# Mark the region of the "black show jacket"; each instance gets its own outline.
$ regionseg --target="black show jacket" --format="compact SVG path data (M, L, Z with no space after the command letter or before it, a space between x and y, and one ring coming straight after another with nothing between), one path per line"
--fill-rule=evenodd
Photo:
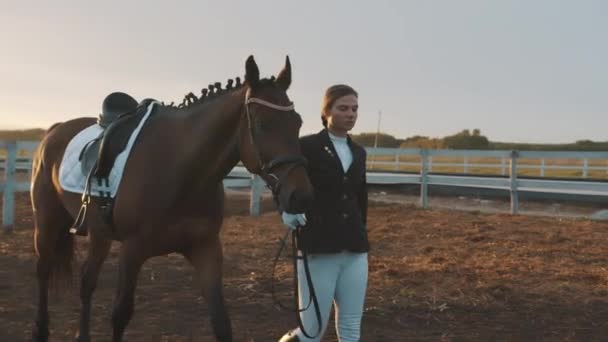
M303 155L308 161L308 174L314 189L314 200L311 206L306 210L307 224L302 230L298 248L309 253L337 253L342 251L359 252L366 252L370 249L367 234L367 214L368 198L366 178L366 152L364 148L351 140L350 135L347 139L353 157L352 163L348 170L344 173L341 162L326 129L322 129L319 133L306 136L300 138L300 145Z

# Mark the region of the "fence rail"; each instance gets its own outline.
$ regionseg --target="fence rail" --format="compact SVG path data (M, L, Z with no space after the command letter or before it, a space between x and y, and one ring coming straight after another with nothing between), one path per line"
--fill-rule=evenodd
M538 151L523 151L519 153L518 173L528 176L548 177L546 176L579 178L584 179L593 178L608 179L608 152ZM508 174L509 168L508 164L511 151L503 150L488 151L484 150L427 150L429 172L439 169L447 169L449 173L480 174L472 171L482 169L487 173L504 176ZM375 170L391 170L398 171L408 167L416 169L421 165L419 160L412 161L412 157L421 156L420 149L394 149L382 148L374 149L370 148L367 153L370 157L368 165Z
M480 188L502 189L510 191L511 213L517 214L519 206L519 192L523 191L586 195L591 196L608 196L608 182L584 180L529 179L518 177L518 172L525 169L539 169L539 177L544 177L548 170L580 170L582 179L588 178L588 172L594 170L608 172L608 152L554 152L526 151L446 150L367 148L368 160L367 183L372 184L415 184L420 186L420 206L424 208L428 207L428 185L443 185ZM0 190L3 194L3 226L5 230L11 230L14 220L14 193L28 191L30 186L29 182L17 182L15 177L17 170L31 172L31 156L38 143L30 141L0 141L0 169L4 170L5 180L0 182ZM250 214L259 215L262 195L266 190L263 182L259 177L251 175L243 166L235 166L223 181L226 188L250 188ZM434 174L433 170L439 167L454 167L462 170L465 175L473 168L497 168L502 171L494 177L483 176ZM580 161L580 165L549 165L544 162L550 159L574 160ZM413 167L417 174L405 173L385 172L390 170L399 170L403 165ZM479 162L474 164L471 160L481 158L498 158L500 163ZM437 162L432 159L445 158L462 158L463 162ZM539 165L523 164L519 162L532 159L540 160ZM590 165L589 161L605 161L606 166ZM416 161L401 161L402 156ZM384 173L378 165L388 166Z

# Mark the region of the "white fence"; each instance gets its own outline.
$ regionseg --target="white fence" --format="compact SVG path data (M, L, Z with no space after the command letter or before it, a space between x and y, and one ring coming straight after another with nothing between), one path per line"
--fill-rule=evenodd
M587 177L587 172L594 170L608 172L608 166L590 166L589 161L599 160L608 162L608 152L557 152L519 151L452 150L368 148L368 167L386 166L393 167L398 171L401 164L418 168L417 174L367 171L367 184L420 184L420 206L428 208L428 185L442 185L509 190L511 200L511 213L517 214L519 205L518 191L547 192L593 196L608 196L608 182L596 181L537 179L518 178L517 171L527 168L539 168L541 177L549 169L580 169L583 177ZM29 191L29 182L15 182L16 169L31 171L31 152L37 147L37 142L0 142L0 153L6 150L6 158L0 164L0 168L5 169L5 180L0 183L0 192L3 192L3 225L7 231L11 229L14 219L14 192ZM225 187L250 187L250 214L256 215L260 214L260 205L262 194L266 190L262 180L253 176L241 166L236 166L224 181ZM489 177L432 174L432 168L441 166L462 167L463 173L475 167L494 168L501 168L501 175ZM544 159L571 159L583 161L578 165L549 165L544 163ZM463 158L463 163L433 163L433 157L454 157ZM500 163L470 163L473 158L496 158ZM541 160L540 165L519 165L518 161L523 158ZM417 157L415 162L404 162L400 160L401 156ZM17 159L19 153L24 153L27 157ZM377 161L380 157L390 161Z
M382 162L372 161L375 165L382 163L395 166L401 155L420 155L420 163L409 163L420 166L420 175L406 174L368 173L368 181L373 184L386 184L405 183L421 185L420 206L428 207L428 185L443 185L510 190L511 213L517 214L519 205L518 191L545 192L594 196L608 196L608 182L595 181L536 179L528 179L518 178L517 174L519 169L536 167L532 165L519 166L518 159L540 159L542 164L538 166L544 176L544 171L550 169L577 169L577 166L545 165L544 159L574 159L583 160L582 166L583 170L590 170L588 160L608 160L608 152L567 152L513 151L497 150L493 151L479 150L436 150L414 149L391 149L381 148L377 149L368 149L368 158L373 160L374 156L395 156L395 162ZM431 161L433 156L463 157L464 164L452 163L441 165L454 166L462 166L465 174L468 168L477 167L502 167L502 175L508 174L509 178L501 177L485 177L442 175L434 175L430 173L432 165ZM467 164L467 158L480 158L486 157L499 158L502 162L498 164ZM603 171L608 171L608 167L596 167Z
M518 163L517 170L538 170L533 176L544 177L548 171L575 171L580 172L580 178L585 179L589 178L592 171L602 172L604 176L608 174L608 152L558 151L519 151L516 160L527 159L526 164ZM427 162L428 172L432 172L434 168L448 168L468 175L473 168L497 169L496 175L509 176L511 155L515 151L504 150L425 150ZM404 157L418 156L422 158L424 151L420 149L369 148L368 153L368 166L374 168L381 167L385 169L398 170L405 166L420 167L421 161L410 162L400 160ZM571 160L567 165L557 165L550 162L556 160ZM447 162L435 161L434 156L439 160L446 157L459 160L456 162ZM472 162L473 159L485 159L497 160L497 162ZM532 160L538 162L532 164Z

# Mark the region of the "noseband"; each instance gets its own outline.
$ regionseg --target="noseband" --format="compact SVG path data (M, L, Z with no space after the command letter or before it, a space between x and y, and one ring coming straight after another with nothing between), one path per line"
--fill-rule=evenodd
M269 108L285 112L289 112L294 111L294 107L293 103L287 106L277 105L264 100L246 95L245 106L250 132L252 143L255 148L261 171L260 175L266 183L268 188L272 191L274 199L278 202L278 196L282 185L287 177L296 167L300 166L307 167L307 160L302 156L281 156L273 159L266 163L262 159L256 140L257 135L252 120L251 114L248 106L253 103ZM278 175L273 170L285 165L289 165L283 172Z

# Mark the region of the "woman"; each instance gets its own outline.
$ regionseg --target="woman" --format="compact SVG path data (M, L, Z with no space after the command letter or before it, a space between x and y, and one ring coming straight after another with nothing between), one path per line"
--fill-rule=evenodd
M327 89L322 102L322 121L325 128L318 133L302 137L300 143L303 155L308 159L308 173L314 189L315 200L305 213L296 214L282 213L282 220L287 227L294 229L299 225L303 226L298 243L298 249L308 253L309 268L321 315L322 327L321 334L314 340L305 337L298 328L281 337L280 342L297 341L319 341L325 331L333 303L335 307L336 332L340 341L359 341L361 322L367 285L368 271L367 253L369 249L366 224L367 218L366 155L365 149L351 140L348 133L356 124L358 107L358 93L348 85L335 85ZM303 262L298 260L299 300L301 308L309 303L309 293L303 268ZM314 334L319 328L312 304L308 309L300 314L303 325L308 334Z

